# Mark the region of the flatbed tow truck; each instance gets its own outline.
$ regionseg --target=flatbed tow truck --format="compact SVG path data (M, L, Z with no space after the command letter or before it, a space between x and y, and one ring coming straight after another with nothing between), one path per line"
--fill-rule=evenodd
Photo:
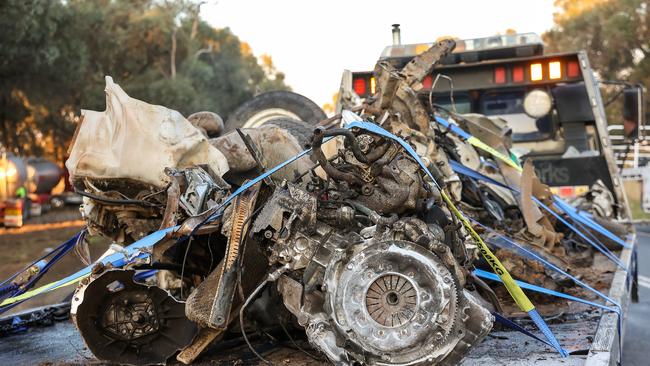
M631 225L629 207L611 150L603 104L596 79L584 51L545 55L538 36L527 34L460 41L455 52L442 61L424 81L420 98L429 98L437 104L460 113L476 113L504 118L512 128L514 147L520 154L532 159L541 179L563 197L570 198L599 180L613 193L615 212L611 213L620 225ZM637 237L632 227L625 241L632 249L622 249L618 254L620 261L629 271L616 269L606 295L621 306L621 321L616 313L586 310L549 320L550 329L569 352L567 359L551 351L545 344L536 342L522 333L504 329L493 331L463 359L463 365L617 365L620 360L625 315L634 290L633 252ZM27 324L54 324L50 327L33 327L26 331L4 337L0 342L0 360L7 365L52 363L57 364L97 363L70 322L51 321L66 317L68 304L59 304L49 309L39 308L0 319L0 325L23 321ZM372 72L344 73L340 105L349 104L374 94L375 82ZM208 351L194 364L261 364L241 342L235 347ZM273 347L276 351L264 353L266 358L277 365L291 359L297 366L322 364L305 356L293 347L253 343L260 352ZM631 131L642 131L642 87L626 85L624 119L635 126ZM397 41L383 52L381 58L396 64L404 64L432 44L401 45L397 28L394 37Z

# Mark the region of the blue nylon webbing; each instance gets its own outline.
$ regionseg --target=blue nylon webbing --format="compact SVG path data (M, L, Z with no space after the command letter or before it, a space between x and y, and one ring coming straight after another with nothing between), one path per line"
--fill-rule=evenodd
M58 246L51 251L45 254L31 263L5 280L0 284L0 288L14 279L41 261L67 247L72 243L76 243L76 241L80 233L77 234L63 243Z
M596 231L609 238L623 247L630 249L631 247L620 238L588 217L579 214L576 209L569 205L554 194L553 199L564 212L575 221L578 221L595 231ZM455 124L452 123L437 115L434 118L435 122L450 130L460 137L466 140L471 139L472 135L465 131Z
M517 192L517 190L506 186L501 183L456 162L450 161L452 168L458 173L471 177L475 179L484 180L488 182ZM533 200L547 211L552 214L564 224L569 227L580 236L607 256L607 253L612 254L607 248L603 246L602 249L595 245L595 243L587 238L581 232L576 229L560 216L536 198L532 197ZM603 294L589 287L585 287L591 290L599 296L615 305L612 311L617 314L617 330L619 342L619 347L622 351L622 340L621 336L622 326L622 310L620 304L619 304ZM569 276L572 280L577 281L573 276ZM617 257L615 262L621 263L620 261ZM580 282L579 284L586 286L586 284ZM623 269L628 270L620 263ZM628 271L628 278L629 276L632 271ZM634 246L633 251L637 248ZM612 259L609 255L608 258Z
M612 307L587 300L570 295L557 291L552 290L525 282L519 280L515 280L520 287L536 292L537 292L581 303L619 314L619 310L615 307ZM494 273L475 268L474 273L479 277L499 282L502 280Z
M157 231L139 240L124 248L124 252L115 253L108 256L97 262L107 265L109 263L115 267L120 267L127 263L128 260L124 260L125 256L130 257L141 253L138 253L141 249L150 247L164 238L167 233L177 229L179 226L172 227ZM86 275L90 274L95 264L92 264L64 278L46 285L36 296L50 291L58 286L78 279ZM30 298L0 307L0 314L21 303L30 299Z
M622 323L622 309L619 303L613 300L599 291L595 290L595 289L554 265L543 258L536 253L521 246L506 236L496 232L493 230L472 219L472 221L486 230L494 233L514 247L525 253L528 256L536 259L548 268L550 268L563 275L569 278L579 285L589 290L607 302L613 303L614 307L598 306L597 304L586 301L581 301L576 298L571 300L578 301L586 304L595 306L613 312L617 314L617 331L619 338L619 344L621 339ZM493 241L489 241L494 245L501 246ZM630 275L626 276L626 280L630 278Z
M632 247L626 243L620 238L612 233L608 230L590 218L586 216L580 212L574 207L568 204L557 196L553 196L554 203L559 207L566 213L575 220L605 236L611 240L626 248L629 249Z
M536 309L534 309L530 311L529 310L528 315L539 328L545 336L550 342L553 347L558 350L563 357L568 357L568 352L562 348L557 339L552 332L546 323L540 315Z
M526 329L522 326L509 319L501 314L497 312L492 312L492 315L495 317L496 321L528 336L549 346L552 347L554 346L548 341L539 337Z
M551 214L584 240L598 250L621 268L627 271L627 269L617 256L616 256L600 242L592 240L561 216L540 201L536 197L532 196L530 198L546 211ZM519 194L522 193L517 189L506 185L465 166L455 161L450 160L450 165L455 172L462 174L475 179L482 180L487 182L510 190Z
M512 247L508 248L514 252L519 251L524 253L524 255L541 263L546 267L555 271L570 279L577 284L595 294L604 300L613 304L620 309L620 305L606 295L587 284L553 264L534 251L526 248L520 245L515 241L505 235L499 233L475 220L470 218L473 223L504 240L504 241ZM507 247L492 240L489 242L500 247ZM515 248L517 249L510 249Z
M25 284L18 286L14 286L11 284L2 287L3 294L0 299L4 300L4 299L20 295L24 293L34 286L34 284L44 276L46 272L75 246L82 232L80 232L46 255L46 257L54 253L54 256L40 268L38 273L31 278ZM23 272L18 272L2 283L5 283L14 279ZM26 268L29 268L39 262L44 261L41 258ZM7 310L17 305L17 304L8 305ZM8 290L11 286L12 290Z
M455 124L449 122L443 118L437 115L435 116L434 117L436 122L446 128L450 130L460 137L466 140L471 139L472 135L465 131Z

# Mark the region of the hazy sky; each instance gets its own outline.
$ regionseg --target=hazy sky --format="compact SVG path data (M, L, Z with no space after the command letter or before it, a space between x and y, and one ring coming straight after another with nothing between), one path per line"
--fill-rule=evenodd
M465 38L489 36L510 28L520 32L535 32L540 34L552 26L553 0L467 0L425 1L403 0L346 1L336 0L323 1L295 0L221 0L216 3L212 1L202 7L202 17L216 27L228 27L242 40L250 44L255 55L270 54L278 69L286 73L286 82L296 91L314 100L320 105L331 101L332 95L338 90L342 69L361 71L371 70L383 48L392 43L391 24L400 23L402 31L402 43L431 42L440 36L449 35Z

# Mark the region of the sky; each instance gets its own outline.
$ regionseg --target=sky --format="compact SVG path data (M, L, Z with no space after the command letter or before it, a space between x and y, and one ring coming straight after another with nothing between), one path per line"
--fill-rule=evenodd
M242 41L249 43L255 55L269 54L277 68L286 74L286 82L295 92L305 95L321 106L332 101L332 95L338 91L342 70L347 69L354 71L371 71L383 48L392 43L391 24L400 23L402 44L431 42L441 36L454 36L462 38L472 38L490 36L511 28L520 33L529 32L542 33L553 26L554 0L458 0L434 1L396 0L352 1L333 0L325 1L301 0L212 0L201 7L201 17L217 28L229 27Z

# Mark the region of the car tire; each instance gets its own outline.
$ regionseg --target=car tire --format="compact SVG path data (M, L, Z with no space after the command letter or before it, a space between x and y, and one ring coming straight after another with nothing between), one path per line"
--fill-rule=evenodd
M228 118L224 126L226 131L231 131L237 128L251 128L260 126L273 119L284 118L303 121L309 124L314 125L327 117L321 108L315 103L309 99L299 94L287 91L272 91L257 95L243 104L232 113Z
M299 120L297 120L286 118L277 118L268 121L263 124L266 125L273 125L282 128L286 130L293 136L297 139L302 148L306 148L310 147L313 134L314 130L314 126Z

